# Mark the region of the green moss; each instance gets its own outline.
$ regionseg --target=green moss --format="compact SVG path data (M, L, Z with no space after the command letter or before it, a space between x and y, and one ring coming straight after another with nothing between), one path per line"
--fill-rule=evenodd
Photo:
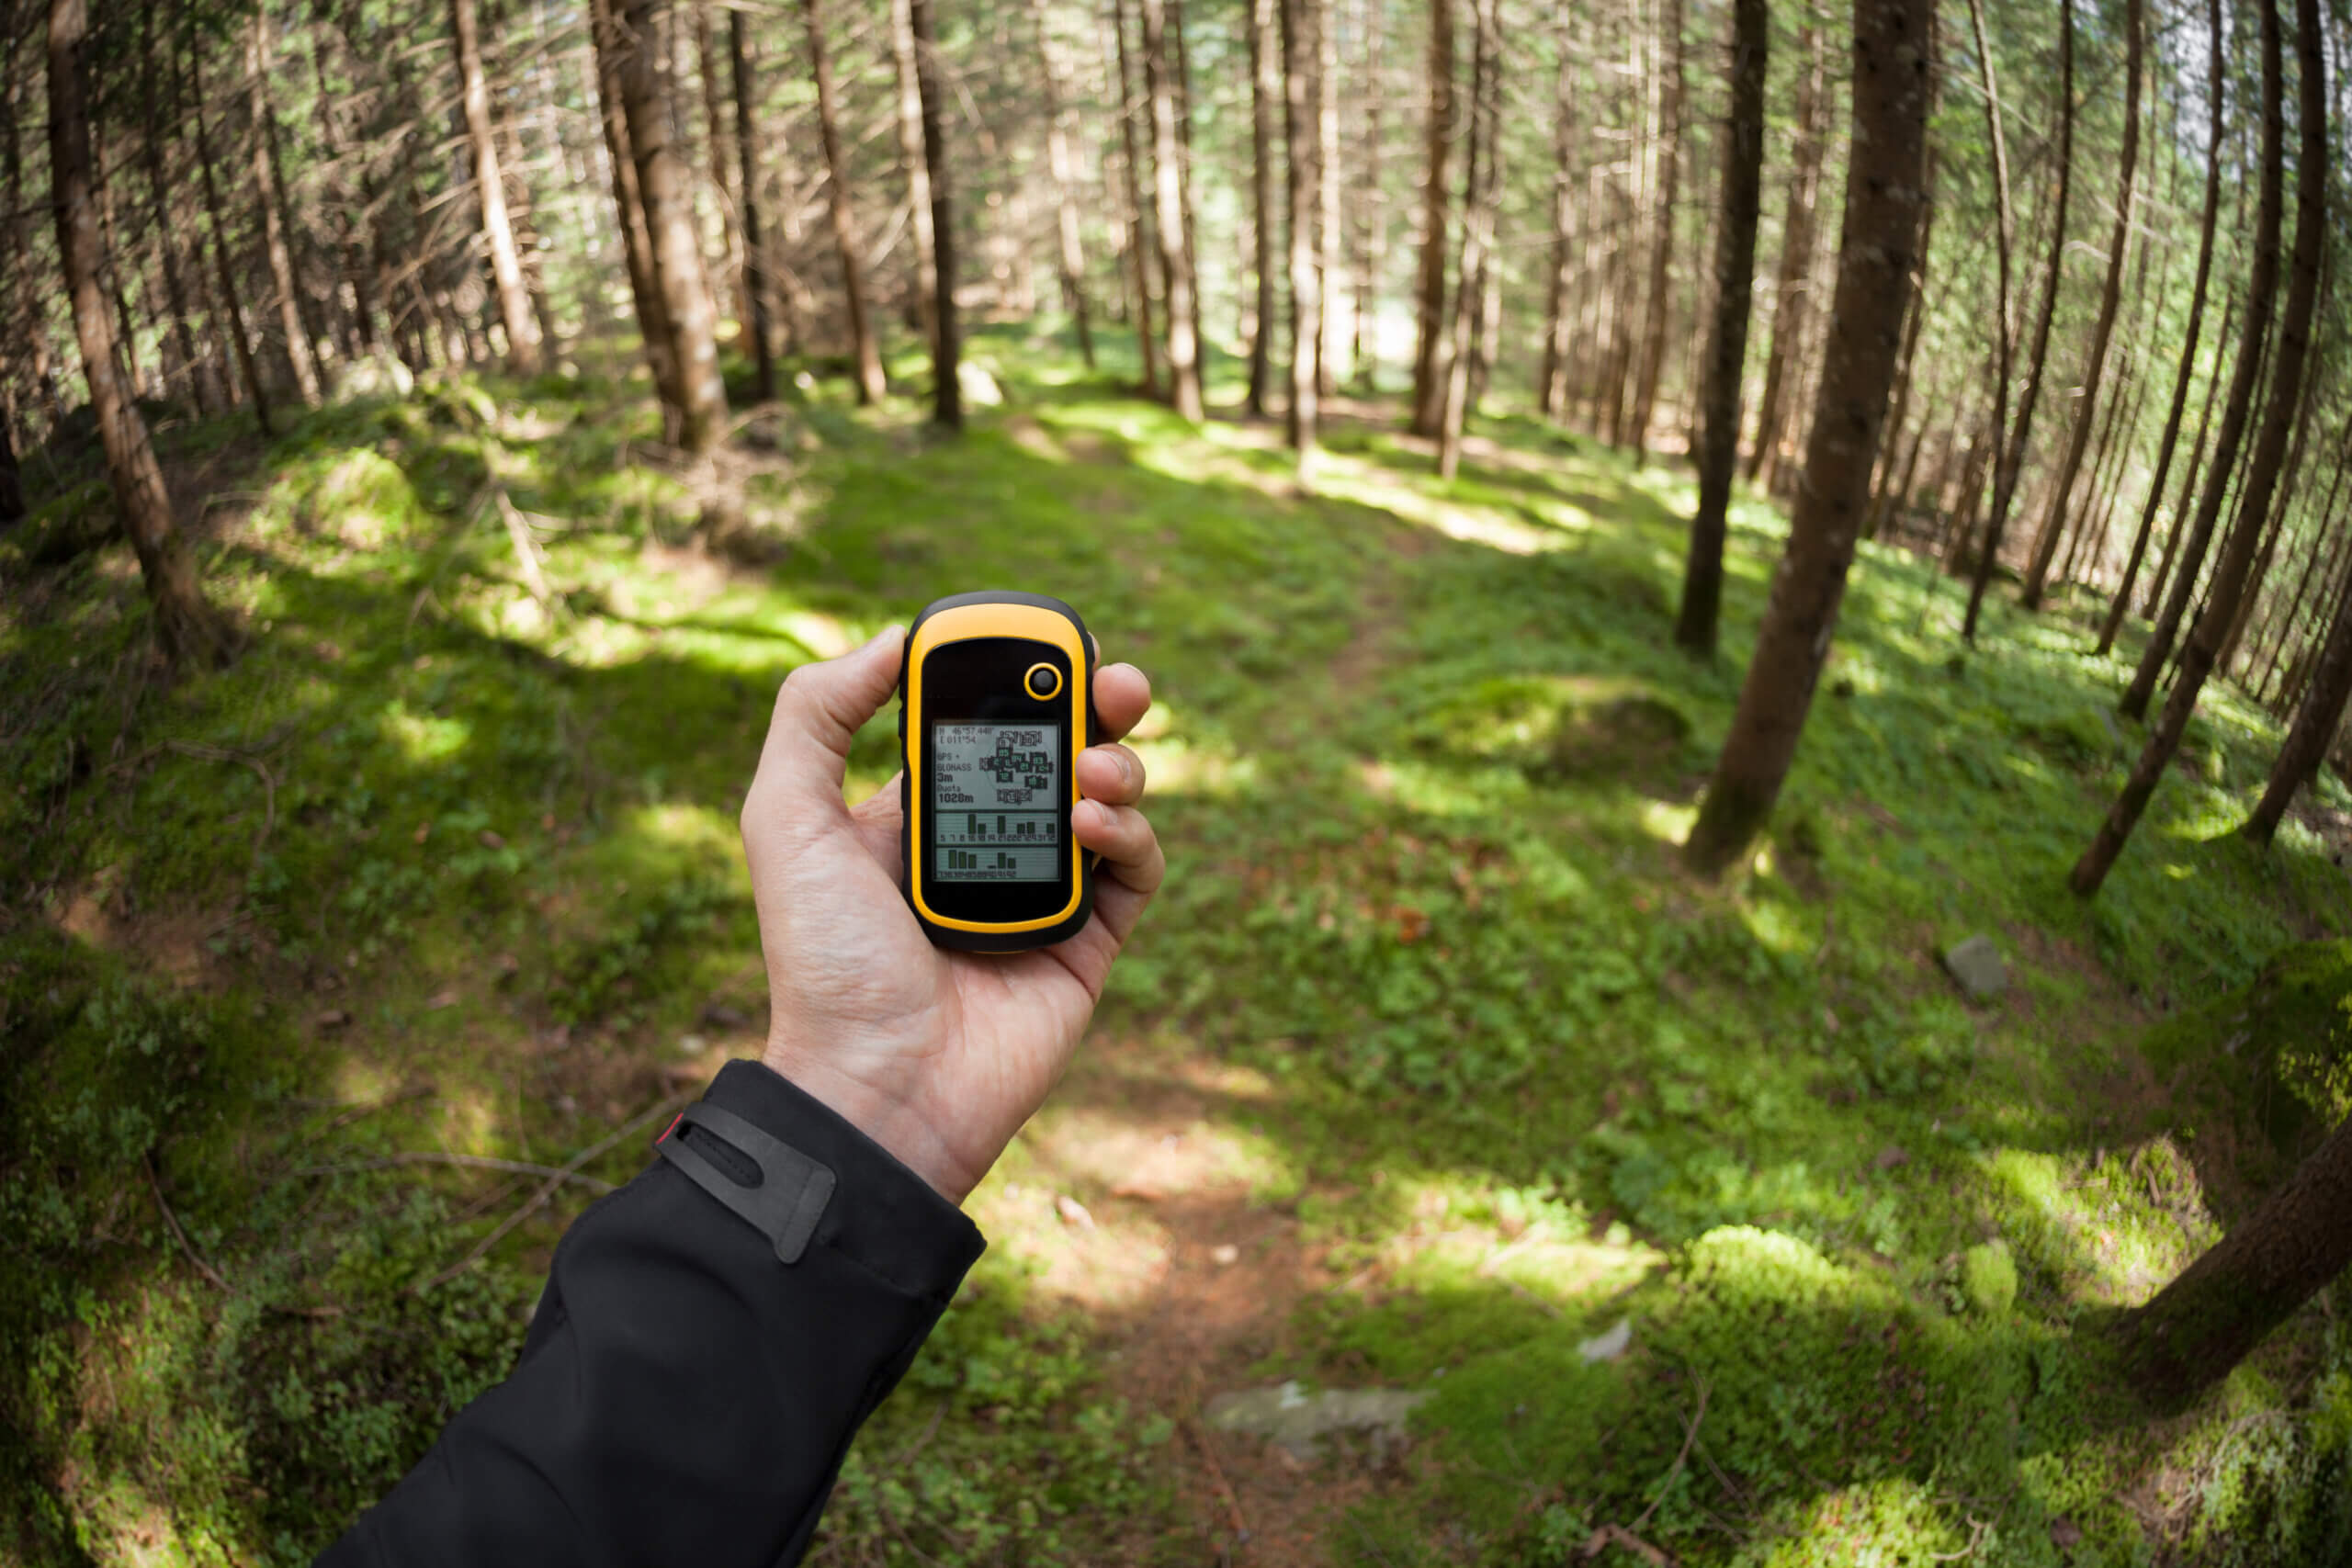
M1962 1290L1970 1308L1989 1318L1999 1319L2010 1311L2017 1298L2018 1280L2016 1265L2005 1244L1996 1240L1970 1247L1962 1256L1961 1279Z

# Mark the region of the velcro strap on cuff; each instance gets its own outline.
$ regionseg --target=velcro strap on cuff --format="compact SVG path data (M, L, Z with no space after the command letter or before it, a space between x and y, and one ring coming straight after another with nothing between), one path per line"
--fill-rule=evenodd
M771 1241L780 1263L797 1263L811 1239L836 1186L836 1173L741 1118L706 1100L688 1106L656 1141L655 1149L684 1173ZM749 1186L739 1181L678 1134L687 1124L722 1141L757 1167L760 1179Z

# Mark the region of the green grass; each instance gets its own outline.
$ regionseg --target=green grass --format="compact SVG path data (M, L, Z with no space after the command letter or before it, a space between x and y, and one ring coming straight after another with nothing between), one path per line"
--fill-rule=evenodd
M1913 1562L1973 1546L1981 1562L2142 1562L2157 1548L2143 1517L2216 1558L2342 1550L2352 1369L2334 1317L2307 1313L2196 1416L2152 1427L2114 1404L2088 1327L2151 1290L2256 1197L2341 1103L2341 952L2282 948L2346 929L2352 892L2319 841L2292 825L2266 855L2230 832L2260 786L2276 727L2219 692L2104 894L2086 907L2062 882L2139 740L2108 715L2133 649L2094 660L2082 626L1995 608L1978 651L1958 654L1959 589L1901 554L1865 546L1794 774L1758 855L1720 889L1684 879L1672 853L1729 715L1784 520L1753 498L1736 507L1723 661L1697 668L1668 646L1690 482L1505 412L1449 483L1387 430L1342 425L1306 489L1268 431L1221 421L1194 432L1016 332L975 342L1009 399L956 442L816 380L779 416L776 458L741 480L756 565L692 548L697 502L679 478L628 460L657 430L624 359L526 385L471 381L316 412L263 450L225 424L164 430L169 461L252 502L203 563L254 640L221 676L156 682L134 572L120 550L14 585L0 629L7 775L0 792L0 1016L10 1042L0 1116L0 1475L28 1560L302 1562L505 1364L576 1189L437 1286L534 1183L383 1157L423 1149L560 1164L752 1040L765 999L733 821L778 680L943 593L989 583L1058 592L1157 686L1144 750L1172 879L1116 976L1096 1032L1263 1086L1207 1113L1334 1269L1264 1375L1432 1386L1422 1465L1331 1532L1337 1562L1557 1564L1601 1525L1629 1526L1689 1562ZM826 1536L851 1562L1198 1560L1170 1488L1170 1411L1123 1408L1091 1321L1000 1246L852 1458ZM2010 955L2013 995L1975 1010L1939 974L1938 950L1983 931ZM535 523L553 600L534 600L487 485ZM854 787L888 772L888 712L852 753ZM1627 1318L1631 1352L1587 1366L1577 1345ZM633 1139L586 1168L616 1182L642 1160Z

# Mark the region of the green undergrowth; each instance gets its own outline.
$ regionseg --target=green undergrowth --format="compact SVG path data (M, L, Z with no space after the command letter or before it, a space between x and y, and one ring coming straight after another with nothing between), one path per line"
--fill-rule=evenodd
M1155 682L1158 709L1140 739L1172 879L1118 971L1097 1028L1266 1085L1209 1112L1270 1150L1263 1186L1338 1269L1266 1374L1433 1387L1417 1479L1387 1481L1332 1539L1341 1562L1562 1563L1610 1525L1702 1563L1840 1560L2140 1562L2167 1541L2226 1560L2336 1540L2352 1373L2324 1314L2300 1319L2200 1413L2153 1428L2112 1402L2087 1323L2149 1292L2278 1176L2344 1101L2338 947L2352 898L2324 844L2295 823L2264 853L2231 833L2261 784L2276 725L2218 691L2105 892L2085 906L2063 882L2141 739L2110 708L2133 649L2096 660L2081 626L1995 609L1977 649L1959 650L1960 589L1900 553L1865 546L1794 774L1758 856L1720 888L1690 883L1673 857L1731 710L1784 520L1754 497L1736 506L1722 659L1698 665L1668 645L1690 483L1508 412L1483 423L1455 480L1388 428L1342 422L1304 488L1270 428L1221 418L1194 432L1045 341L1000 329L973 344L1007 399L951 442L812 373L730 458L727 547L705 549L695 484L642 455L659 435L641 374L618 354L526 384L470 378L313 412L266 446L225 423L159 424L175 482L209 475L226 508L198 558L251 643L224 674L159 681L126 552L13 574L0 636L7 776L0 790L0 1012L10 1044L0 1138L0 1483L25 1500L0 1540L30 1562L303 1562L511 1359L553 1241L592 1192L575 1184L472 1258L537 1179L394 1157L434 1153L562 1165L756 1043L765 992L733 824L779 679L946 593L989 583L1058 592ZM853 1563L1199 1560L1172 1501L1174 1412L1124 1404L1091 1322L997 1252L851 1455L822 1540ZM2012 988L1989 1007L1960 1000L1937 954L1980 931L2005 950ZM890 771L888 712L853 748L854 789ZM582 1177L626 1180L651 1128L591 1158ZM1588 1363L1577 1347L1623 1323L1625 1352ZM85 472L35 499L70 509Z

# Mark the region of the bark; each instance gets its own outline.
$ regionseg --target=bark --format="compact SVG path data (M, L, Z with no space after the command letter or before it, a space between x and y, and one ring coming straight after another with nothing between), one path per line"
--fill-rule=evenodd
M227 318L233 354L261 431L265 437L274 435L270 405L245 323L225 235L225 224L205 115L200 54L191 38L187 51L192 90L188 100L192 109L203 196L217 284Z
M508 342L507 367L515 376L535 376L540 367L540 335L521 266L507 209L503 177L492 122L489 92L483 67L473 0L450 0L450 16L460 83L460 96L471 151L482 232L487 245L502 324Z
M2319 280L2329 166L2325 70L2317 0L2297 0L2301 143L2297 184L2297 225L2288 299L2280 321L2271 393L2245 477L2241 517L2224 545L2203 610L2187 640L2177 678L2141 758L2105 822L2069 878L2077 896L2094 896L2111 868L2177 747L2234 615L2293 424ZM2257 8L2261 20L2264 94L2262 186L2247 294L2247 339L2241 369L2252 367L2276 288L2281 222L2283 141L2281 28L2275 0L2263 0ZM2222 485L2253 392L2251 374L2241 374L2233 389L2213 469L2199 512L2219 511Z
M1690 652L1711 660L1716 652L1727 512L1742 422L1741 389L1751 307L1757 231L1759 218L1769 36L1769 0L1736 0L1727 134L1724 140L1721 228L1716 238L1714 310L1707 353L1698 466L1699 499L1691 527L1675 642Z
M738 158L743 258L743 294L750 312L746 324L753 344L756 396L763 402L775 397L775 368L768 309L769 295L758 198L754 98L742 10L730 7L729 14L729 47L735 119L735 147ZM862 326L862 303L851 308Z
M933 422L950 431L959 431L963 423L959 378L960 330L955 301L956 265L950 183L944 140L944 86L941 81L932 0L899 0L907 9L921 119L920 152L929 194L929 223L933 256Z
M2039 610L2047 592L2049 570L2065 528L2068 500L2090 438L2105 361L2120 298L2122 277L2131 235L2138 146L2143 62L2141 0L2125 0L2126 86L2122 138L2118 172L2117 210L2101 295L2068 443L2052 482L2050 505L2029 564L2020 600L2027 610Z
M1152 121L1155 215L1166 294L1170 403L1181 419L1198 423L1204 412L1191 259L1185 241L1189 221L1182 177L1182 163L1178 145L1176 105L1178 87L1172 77L1165 0L1140 0L1145 75Z
M322 392L310 340L300 310L300 295L269 152L274 118L266 89L270 64L265 10L255 10L248 60L251 109L255 131L253 152L254 176L262 219L266 254L273 281L288 363L299 395L306 404L316 404Z
M1253 416L1264 415L1272 364L1271 344L1274 330L1276 252L1272 184L1273 118L1283 96L1280 47L1276 34L1278 0L1250 0L1246 26L1251 77L1251 196L1253 218L1254 326L1251 335L1245 408Z
M2339 537L2334 548L2328 547L2336 503L2348 466L2352 464L2352 423L2347 423L2325 497L2316 512L2314 532L2295 592L2279 622L2257 690L2267 693L2286 647L2296 637L2313 584L2334 582L2346 539ZM2327 557L2324 571L2321 566L2323 553Z
M2015 420L1996 465L1991 509L1964 624L1963 637L1973 643L1984 595L1997 564L2006 528L2030 446L2031 428L2047 358L2049 340L2061 283L2072 174L2072 146L2075 118L2073 0L2061 0L2058 169L2049 250L2041 304Z
M102 260L84 70L88 39L86 0L51 0L48 20L49 141L57 241L72 314L117 511L139 561L160 646L174 661L203 665L224 663L232 647L227 628L205 601L184 538L173 526L171 500L143 423L126 384L99 276Z
M1658 186L1656 195L1656 231L1649 260L1646 325L1633 403L1627 417L1627 432L1637 463L1645 460L1672 310L1671 269L1674 243L1684 89L1681 0L1663 0L1661 23L1667 64L1661 96Z
M1317 327L1322 314L1313 251L1313 225L1319 208L1319 171L1314 164L1314 86L1308 73L1317 49L1312 30L1317 26L1317 0L1282 0L1282 47L1284 79L1287 187L1288 264L1291 285L1290 320L1292 349L1286 435L1303 469L1311 460L1317 442L1318 376L1315 363Z
M2226 1377L2261 1341L2352 1263L2352 1121L2346 1121L2262 1204L2148 1303L2121 1315L2109 1331L2123 1353L2130 1382L2144 1400L2159 1409L2179 1409Z
M23 353L34 397L51 426L62 416L51 350L24 227L33 210L22 190L22 162L16 96L18 73L12 68L16 29L0 28L0 288L6 290L0 301L0 356Z
M1168 35L1172 47L1179 155L1179 182L1183 220L1183 240L1189 275L1193 281L1191 313L1196 357L1205 362L1206 340L1203 323L1203 293L1192 182L1193 162L1191 84L1182 0L1165 0Z
M1448 167L1454 131L1454 44L1452 0L1430 0L1430 32L1426 81L1425 128L1426 155L1421 236L1416 291L1417 337L1413 376L1411 428L1418 435L1435 436L1442 413L1443 367L1442 340L1445 333L1446 265L1445 245L1448 225Z
M684 398L663 293L659 285L651 237L646 223L632 135L623 99L621 60L625 50L620 19L612 7L615 0L592 0L592 35L596 58L600 115L612 175L616 209L639 332L664 417L665 435L673 442L679 439L684 419Z
M363 159L355 178L341 180L337 215L341 273L352 290L351 319L356 333L355 355L373 350L378 342L375 301L368 248L361 241L361 231L374 222L369 216L376 208L373 189ZM347 150L343 132L341 107L328 84L325 63L327 28L314 28L310 38L310 55L319 102L318 122L328 161L338 165L345 164Z
M1499 113L1498 0L1474 0L1474 56L1471 99L1473 120L1464 196L1464 216L1455 270L1458 279L1451 355L1439 436L1438 472L1451 479L1458 469L1462 439L1470 400L1473 357L1489 282L1487 276L1498 185L1490 132Z
M1158 349L1148 269L1145 256L1144 211L1141 192L1142 174L1132 72L1128 56L1125 0L1114 0L1110 14L1117 42L1114 65L1118 76L1119 117L1123 147L1128 265L1138 308L1136 319L1143 389L1147 396L1159 397ZM1279 0L1253 0L1253 4L1276 4Z
M807 39L816 95L820 135L826 164L830 218L838 264L842 272L845 309L851 335L857 398L860 404L872 404L885 396L886 383L858 254L852 188L839 127L833 76L827 48L819 0L802 0Z
M1553 146L1552 251L1547 287L1543 360L1538 380L1538 412L1545 418L1560 418L1566 412L1574 324L1569 316L1573 258L1577 250L1575 182L1571 165L1577 141L1575 73L1569 29L1571 8L1563 2L1555 10L1556 72Z
M1091 371L1095 360L1085 284L1085 271L1076 186L1077 176L1065 125L1063 106L1067 96L1052 50L1046 0L1031 0L1031 16L1038 43L1049 168L1057 197L1057 261L1064 307L1071 315L1083 362Z
M655 51L667 12L667 0L626 0L622 12L622 48L618 63L619 84L652 264L652 282L660 296L679 400L677 446L696 457L714 449L725 435L728 412L716 349L714 312L695 228L686 166L673 145L669 85Z
M1792 761L1831 640L1869 495L1871 464L1886 405L1921 226L1926 127L1931 95L1932 0L1853 0L1852 119L1844 220L1827 348L1789 536L1728 735L1683 853L1695 874L1713 877L1743 855L1774 804Z

